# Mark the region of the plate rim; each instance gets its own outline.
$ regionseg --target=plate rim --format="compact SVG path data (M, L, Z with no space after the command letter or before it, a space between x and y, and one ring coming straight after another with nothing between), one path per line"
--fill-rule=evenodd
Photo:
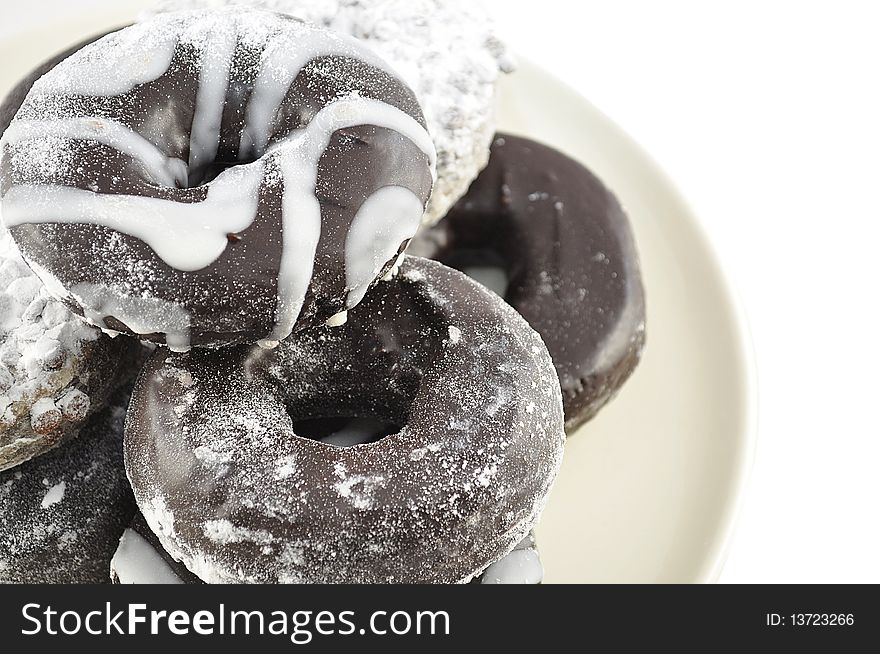
M746 499L756 456L759 432L758 427L758 384L756 354L750 326L744 303L728 271L724 258L697 211L671 175L663 168L652 154L575 86L533 60L517 53L517 68L509 77L514 77L520 72L545 78L590 108L603 129L612 133L615 140L625 145L628 151L627 156L637 158L645 168L664 188L672 200L683 209L678 219L688 224L706 254L722 294L719 300L728 309L735 338L731 339L735 347L735 360L740 364L742 400L738 408L742 418L743 427L738 431L740 456L736 465L731 467L732 472L727 501L724 506L714 541L708 549L695 583L717 583L727 561ZM506 83L517 83L509 78ZM519 133L528 136L527 131Z

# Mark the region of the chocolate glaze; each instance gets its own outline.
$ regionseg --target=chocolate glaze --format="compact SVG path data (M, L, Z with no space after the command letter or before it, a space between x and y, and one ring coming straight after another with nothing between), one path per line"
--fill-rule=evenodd
M207 346L253 342L268 335L275 323L281 243L281 180L267 175L261 187L257 217L247 229L229 236L230 244L219 258L203 269L185 272L168 266L141 240L97 225L52 223L16 225L10 230L25 255L45 268L68 290L82 283L110 286L124 294L161 299L184 307L191 316L189 344ZM348 229L361 204L377 189L391 185L404 186L426 202L433 183L426 155L407 139L390 129L364 125L336 131L319 162L317 193L321 208L322 232L309 289L295 329L315 324L346 308L344 245ZM165 155L187 161L199 78L200 54L191 46L178 44L167 73L124 94L110 97L65 97L63 104L38 98L21 100L40 72L50 70L79 46L49 60L19 84L0 115L8 125L9 115L20 104L17 120L45 120L75 116L97 116L119 121L159 147ZM344 91L382 101L405 112L424 126L424 119L414 95L404 83L368 63L347 57L316 57L299 72L271 125L271 144L306 124L320 108ZM187 203L204 202L209 187L171 188L156 185L146 179L140 163L125 153L93 141L71 142L73 166L60 166L23 177L5 154L0 162L0 195L16 184L57 184L112 195L125 194ZM204 170L190 170L190 183L199 185L226 167L254 160L253 155L239 153L245 107L259 69L261 49L242 41L236 46L220 131L220 147L216 160ZM112 315L104 321L109 330L135 332ZM165 333L139 334L144 339L164 344ZM76 312L83 313L74 297L64 299ZM390 259L380 275L386 273L395 258ZM296 20L278 15L280 21Z
M645 306L638 258L629 222L615 196L587 168L552 148L524 138L499 133L492 145L489 165L440 224L416 238L410 251L460 269L480 265L501 266L510 278L505 298L544 339L559 374L568 433L590 418L616 393L638 364L645 340Z
M137 384L126 425L126 466L141 510L165 549L208 582L443 583L466 581L511 550L536 523L560 464L564 437L560 395L553 365L538 335L508 305L465 276L435 262L407 257L397 278L377 286L340 327L308 330L270 350L246 346L174 355L160 349L147 364ZM376 416L403 428L374 443L339 448L295 435L294 420L335 416Z
M128 390L117 391L106 409L92 417L75 440L12 469L0 473L0 581L16 583L107 583L109 563L122 533L131 520L135 510L134 500L124 471L122 437Z

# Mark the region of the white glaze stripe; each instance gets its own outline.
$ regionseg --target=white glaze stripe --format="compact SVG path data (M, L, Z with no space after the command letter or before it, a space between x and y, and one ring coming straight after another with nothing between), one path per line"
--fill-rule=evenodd
M398 185L380 188L368 198L359 209L350 227L345 244L346 282L348 291L347 304L349 308L356 306L363 298L385 264L394 257L401 243L414 235L418 228L424 209L422 202L410 189Z
M181 352L190 350L190 330L191 318L189 313L183 306L157 298L127 295L104 286L85 283L80 283L70 289L71 294L83 309L85 319L90 323L102 329L112 329L112 326L106 324L106 318L110 316L123 321L132 332L142 335L165 333L166 344L171 351Z
M293 142L286 140L270 148L270 153L283 153L278 160L285 182L283 200L283 243L279 281L279 300L276 315L276 324L271 340L281 341L289 335L299 315L310 279L321 228L320 206L315 195L319 160L335 131L360 125L373 125L394 130L410 140L427 155L433 175L436 156L433 144L425 129L413 117L381 101L352 96L332 103L321 109L307 126L294 134ZM411 230L414 235L418 224Z
M185 186L187 178L187 165L182 160L166 156L156 146L134 131L119 122L97 117L80 117L51 120L17 120L12 122L0 142L0 152L7 145L15 145L35 139L53 138L94 141L111 147L139 161L143 166L150 180L156 184L173 188L177 186Z
M161 199L127 195L99 194L87 190L58 186L21 185L12 187L4 197L4 220L7 227L28 223L74 223L104 226L139 239L148 244L162 260L170 266L183 271L199 270L209 265L222 254L228 243L227 234L241 231L250 225L257 213L258 193L263 176L263 162L227 169L210 184L206 200L195 203L182 203Z
M100 46L81 50L59 64L49 76L45 76L36 82L29 93L35 95L73 95L97 97L112 97L128 93L138 86L154 81L167 72L173 59L178 42L178 36L170 31L154 30L151 35L149 25L139 24L104 37L99 42ZM166 19L163 23L174 24L173 20Z
M312 60L328 56L350 56L364 61L396 78L396 73L380 58L367 49L350 43L350 38L334 34L330 39L326 33L307 26L297 36L298 48L290 48L289 39L278 36L270 40L263 52L260 68L246 111L246 118L240 145L239 156L243 158L256 158L263 155L268 146L272 122L285 96L301 71Z
M191 173L214 161L218 151L222 119L229 81L230 70L237 42L237 31L229 28L217 32L208 41L202 53L199 82L191 132L189 162Z

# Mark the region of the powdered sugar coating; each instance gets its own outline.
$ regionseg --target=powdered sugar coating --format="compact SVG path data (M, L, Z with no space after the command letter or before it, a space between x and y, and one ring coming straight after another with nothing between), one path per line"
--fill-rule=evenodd
M24 261L6 229L0 226L0 471L12 467L55 446L77 430L91 413L101 408L116 376L121 356L132 345L113 341L77 317L61 303L53 299L45 286Z
M378 286L340 327L311 330L272 349L238 348L217 352L155 353L138 382L126 428L126 464L142 514L169 554L206 582L442 582L466 582L513 549L537 522L561 462L563 443L561 400L554 369L540 337L506 304L461 274L433 262L407 257L396 279ZM341 448L296 436L292 420L335 415L373 415L402 426L399 432L373 443Z
M46 454L0 474L0 581L20 583L100 583L106 581L108 565L119 538L134 514L134 501L124 473L122 449L122 434L128 393L122 390L113 397L108 408L91 417L78 438Z
M513 57L497 35L492 21L480 4L471 0L161 0L154 11L227 6L257 7L289 14L353 36L364 41L393 66L416 92L438 153L438 179L425 216L426 225L436 223L464 192L488 160L489 148L494 131L494 106L497 80L501 74L514 70Z

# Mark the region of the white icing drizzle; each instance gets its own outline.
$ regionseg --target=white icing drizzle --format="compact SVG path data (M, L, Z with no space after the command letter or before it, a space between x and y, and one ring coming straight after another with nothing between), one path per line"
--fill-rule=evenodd
M54 120L17 120L11 123L0 141L0 151L5 145L26 146L28 141L53 137L74 140L85 140L97 142L111 147L126 154L141 163L150 180L154 183L170 187L185 186L187 179L187 164L179 159L167 157L156 146L134 131L118 122L100 117L77 117Z
M361 206L352 222L347 236L345 249L346 265L346 281L348 292L347 307L354 307L361 301L386 262L394 256L403 241L412 237L418 229L424 208L420 199L410 189L400 186L388 186L375 191Z
M237 42L237 30L222 26L208 39L201 56L201 67L195 108L191 130L189 164L191 171L197 171L214 160L218 151L222 119L232 62Z
M305 127L269 146L270 122L298 72L310 61L323 55L352 55L391 73L382 60L354 42L300 23L289 23L285 31L273 34L263 52L260 70L247 109L241 156L260 155L256 162L228 168L207 185L207 197L201 202L187 203L137 196L101 194L88 190L52 185L22 184L11 187L3 199L6 226L28 223L77 223L103 226L142 240L168 265L182 271L202 270L220 257L228 244L227 234L244 231L257 216L260 187L266 174L280 172L285 185L282 201L282 248L275 327L265 342L280 341L289 335L299 315L313 271L314 259L321 232L320 206L315 194L319 161L335 130L368 124L396 131L413 142L428 157L431 173L436 179L436 153L429 134L413 117L388 104L352 93L326 104ZM277 19L271 13L239 11L213 13L183 12L138 25L106 40L115 47L89 47L58 68L40 86L38 93L117 95L162 75L169 67L178 40L195 39L203 54L193 123L189 166L199 167L215 157L234 47L244 27L263 29ZM375 235L393 231L393 249L415 232L424 207L399 191L382 191L366 201L346 262L350 283L349 308L362 298L372 280L365 274L394 255ZM37 133L68 139L86 138L108 144L140 160L155 181L175 187L190 176L186 165L165 155L135 132L112 121L87 118L29 123L14 121L1 146L15 145ZM124 318L110 310L135 309L134 304L112 306L105 297L88 317L99 326L106 315L114 315L138 333L163 332L153 318L128 311ZM79 68L85 61L92 65L106 49L109 59L119 63L125 52L135 63L119 64L108 82L93 72L84 76ZM169 345L185 349L189 339L180 332L169 336ZM406 227L388 224L388 214L396 215Z
M405 252L401 252L388 272L384 277L383 275L382 281L389 281L396 277L399 272L400 268L405 256Z
M348 311L342 311L335 314L328 319L325 323L328 327L338 327L343 325L347 323L348 317Z
M110 564L111 570L116 576L120 584L182 584L183 582L151 544L133 529L126 529L120 539L119 544Z
M131 91L137 86L154 81L166 73L171 64L178 41L178 35L172 30L155 30L151 24L143 23L107 36L101 40L109 47L95 48L84 48L56 66L52 75L45 76L36 82L29 93L36 95L74 95L98 97L108 97L122 95ZM162 22L177 25L180 17ZM88 70L88 75L82 75L81 70Z
M163 199L129 195L99 194L89 190L53 185L21 185L12 187L3 199L3 218L7 227L28 223L73 223L99 225L135 237L149 245L160 258L171 267L184 271L195 271L208 266L223 253L228 244L227 234L245 230L253 221L257 212L259 188L263 177L263 161L227 169L210 184L206 200L194 203L175 202Z
M134 333L142 335L165 332L166 336L166 343L170 350L177 352L184 352L190 350L190 314L183 306L157 298L126 295L110 288L84 283L80 283L70 289L70 294L82 308L87 322L105 330L111 329L105 322L106 318L111 316L123 322Z
M282 340L290 334L300 311L310 279L321 228L320 206L315 195L318 163L335 131L360 125L372 125L393 130L412 141L427 157L433 175L436 164L436 155L429 134L415 119L398 109L381 101L365 98L353 93L322 108L306 127L293 133L291 137L271 146L269 153L284 153L277 160L285 182L282 202L283 244L278 284L279 300L276 312L276 325L269 340ZM417 222L412 228L411 238L418 226Z
M364 61L396 78L396 74L385 62L366 48L358 47L353 39L336 34L329 38L327 33L307 25L299 25L296 48L291 48L289 39L276 37L270 40L263 52L260 68L246 112L246 118L240 145L240 156L244 158L255 158L263 155L268 147L272 121L290 87L305 65L316 58L328 56L350 56Z

